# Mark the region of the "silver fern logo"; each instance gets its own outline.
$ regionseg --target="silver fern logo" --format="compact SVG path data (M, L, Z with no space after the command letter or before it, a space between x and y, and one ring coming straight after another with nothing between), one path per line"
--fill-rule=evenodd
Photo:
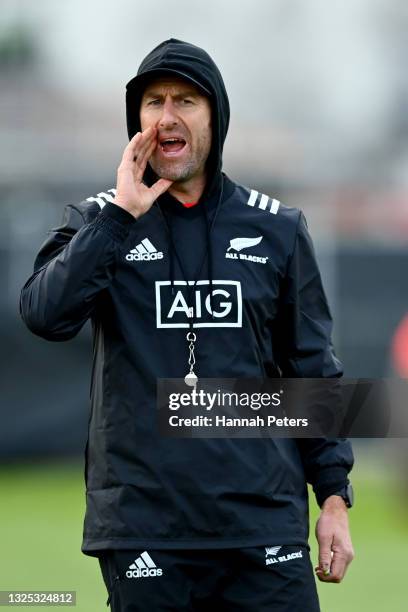
M274 547L265 547L265 555L266 557L271 556L275 556L279 551L282 547L283 546L276 546Z
M263 240L263 236L255 238L247 238L241 237L230 240L230 247L226 250L229 251L232 249L236 251L240 251L257 245Z
M255 238L243 237L238 237L230 240L230 245L227 249L225 254L225 258L233 260L242 260L251 262L256 263L266 264L268 257L244 253L241 253L242 250L251 248L256 246L260 244L263 239L263 236L253 237Z

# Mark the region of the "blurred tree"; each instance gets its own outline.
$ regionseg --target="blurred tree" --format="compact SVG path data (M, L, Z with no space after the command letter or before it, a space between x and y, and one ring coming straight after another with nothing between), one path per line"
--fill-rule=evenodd
M29 66L33 66L36 62L37 58L37 46L33 35L29 28L19 22L0 33L0 71L6 72L20 68L25 68Z

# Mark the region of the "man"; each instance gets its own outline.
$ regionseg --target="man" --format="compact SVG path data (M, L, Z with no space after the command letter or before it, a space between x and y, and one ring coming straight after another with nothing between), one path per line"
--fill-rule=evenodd
M229 104L221 74L208 53L195 46L172 38L157 46L143 61L135 78L127 85L127 121L130 140L118 169L116 187L66 209L64 223L52 232L36 259L34 273L22 290L21 313L31 331L52 341L72 339L88 318L92 319L94 342L92 408L86 452L87 505L82 552L98 556L113 610L207 610L212 603L218 610L267 610L315 612L319 606L309 555L307 482L311 483L322 510L316 530L319 546L318 579L328 582L340 582L353 555L346 510L351 501L347 475L354 463L350 443L343 439L172 439L159 436L156 427L156 379L186 377L186 382L196 384L195 377L339 377L343 372L331 346L331 319L305 220L300 210L281 205L277 200L232 182L222 171L222 150L229 123ZM246 245L249 258L229 257Z

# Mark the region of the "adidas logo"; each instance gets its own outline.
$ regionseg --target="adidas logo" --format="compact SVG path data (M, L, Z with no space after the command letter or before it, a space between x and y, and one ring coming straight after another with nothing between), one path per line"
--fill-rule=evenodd
M126 572L126 577L129 578L154 577L161 576L163 573L162 569L156 567L156 565L148 553L145 550L140 556L135 559L134 563L131 564Z
M163 257L163 252L157 250L148 238L145 238L133 249L126 255L126 260L131 261L152 261L164 258Z

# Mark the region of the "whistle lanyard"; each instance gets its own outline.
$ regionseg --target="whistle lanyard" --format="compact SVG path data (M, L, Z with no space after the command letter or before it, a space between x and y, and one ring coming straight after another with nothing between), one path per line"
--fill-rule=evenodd
M194 367L196 363L195 352L197 337L194 327L196 320L196 312L194 306L190 305L192 296L197 282L199 280L207 255L212 263L212 260L210 237L219 211L223 193L223 181L214 216L210 225L209 223L207 211L204 207L204 211L206 226L206 233L207 247L205 251L201 262L198 267L193 281L188 281L187 275L181 258L175 244L170 224L163 212L160 206L157 202L162 219L165 225L171 247L178 263L184 280L187 287L187 298L189 325L189 330L186 335L186 339L189 353L188 360L188 371L184 378L185 384L191 387L196 387L198 381L198 377L194 371ZM211 286L210 291L212 291L212 272L210 269L210 284ZM197 206L205 206L202 202ZM172 292L174 287L172 283ZM173 283L173 278L170 282Z

